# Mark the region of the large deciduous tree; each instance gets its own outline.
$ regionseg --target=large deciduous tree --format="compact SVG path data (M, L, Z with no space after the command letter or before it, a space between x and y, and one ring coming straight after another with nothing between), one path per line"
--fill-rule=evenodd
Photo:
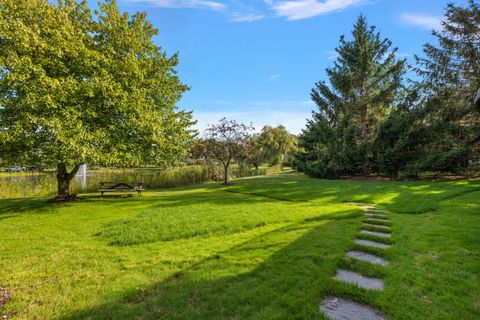
M206 130L206 138L205 142L207 155L210 158L216 159L222 163L224 170L224 185L228 185L228 170L230 165L235 158L241 157L244 143L248 140L250 131L254 129L253 127L233 120L227 120L226 118L222 118L217 124L211 124Z
M151 41L157 32L141 12L131 16L120 12L114 0L100 2L98 12L91 13L85 1L61 0L56 5L44 0L4 0L1 5L0 26L0 153L9 160L36 163L57 167L58 196L65 197L69 195L70 182L83 162L110 165L138 165L143 163L168 164L175 162L186 155L191 134L191 114L177 109L176 103L188 88L180 82L175 69L178 63L177 54L169 57Z
M369 173L372 168L372 151L371 146L377 127L386 116L400 88L405 66L405 60L397 59L396 54L397 49L391 47L391 42L387 39L383 39L373 26L369 27L364 16L360 16L354 26L352 33L353 39L348 41L343 35L340 39L340 45L336 49L338 56L332 68L326 69L329 82L319 81L312 90L311 96L318 108L302 133L299 140L299 145L304 151L298 155L299 168L314 176L334 176L345 173Z

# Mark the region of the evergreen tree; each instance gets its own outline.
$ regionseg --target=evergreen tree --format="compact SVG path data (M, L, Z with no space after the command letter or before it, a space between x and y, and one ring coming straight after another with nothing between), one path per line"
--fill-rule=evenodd
M339 47L335 49L339 55L332 68L326 69L329 82L319 81L312 90L311 95L319 110L313 113L313 119L309 120L306 128L300 137L300 146L304 151L297 157L299 168L314 176L334 176L345 173L369 173L373 167L371 146L376 130L381 122L387 115L389 109L397 95L405 68L405 61L396 58L396 48L391 48L392 44L388 39L383 39L373 26L369 27L364 16L360 16L355 24L352 33L353 39L348 41L341 35Z
M423 120L425 113L424 109L419 107L414 103L418 102L418 96L416 90L408 91L402 102L391 111L388 117L379 127L374 141L373 146L378 173L385 174L393 178L406 177L415 179L422 170L421 166L421 161L427 157L427 147L430 140L432 139L431 132L425 124Z
M457 6L452 3L448 4L446 14L442 24L442 30L433 32L438 41L438 45L428 44L424 45L424 57L417 57L417 62L419 66L416 70L422 79L417 85L417 90L422 93L423 120L427 124L433 138L430 142L428 156L422 162L423 170L438 171L457 171L466 164L469 156L473 151L479 150L480 136L480 113L474 102L475 94L480 87L480 4L476 1L470 0L466 7Z
M475 94L480 86L480 6L474 1L470 1L465 8L449 4L442 25L442 30L432 32L438 38L438 44L425 44L424 49L424 57L416 57L419 66L415 69L422 80L412 86L412 92L396 110L392 112L384 124L380 127L375 142L376 157L380 172L395 176L415 177L426 171L441 173L446 172L458 172L467 165L469 156L478 149L480 133L479 111L474 102Z

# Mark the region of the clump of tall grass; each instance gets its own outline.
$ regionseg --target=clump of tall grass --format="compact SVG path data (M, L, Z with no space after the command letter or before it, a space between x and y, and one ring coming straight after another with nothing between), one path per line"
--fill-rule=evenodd
M50 173L33 173L29 175L22 173L12 173L0 175L0 198L21 198L54 194L56 189L56 178L54 173L48 172Z
M136 182L143 182L147 189L168 188L211 181L219 181L223 179L223 168L218 165L190 165L165 169L155 168L140 168L110 169L104 168L96 170L89 170L87 177L75 177L71 183L71 193L94 192L99 188L100 182L109 181ZM55 194L57 186L56 181L56 177L54 172L46 172L27 175L14 173L6 175L0 175L0 198L21 198L39 196L49 196ZM230 178L244 177L248 176L261 175L277 172L278 168L262 167L258 169L252 169L245 166L232 165L229 170Z

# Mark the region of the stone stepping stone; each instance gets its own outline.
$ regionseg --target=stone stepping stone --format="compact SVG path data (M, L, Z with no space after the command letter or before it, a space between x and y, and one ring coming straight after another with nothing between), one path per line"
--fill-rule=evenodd
M362 239L355 239L355 243L369 247L372 247L385 249L390 247L391 246L387 244L374 241Z
M337 280L349 283L356 285L361 288L367 289L378 290L383 290L384 286L382 279L365 277L358 273L345 270L339 269L335 277Z
M390 231L390 227L389 226L381 225L366 223L361 224L364 226L376 227L377 228L383 229L387 231Z
M346 255L354 259L360 260L383 266L387 266L389 264L386 260L382 258L372 254L359 251L349 251Z
M379 214L384 214L388 213L388 211L380 210L368 210L365 212Z
M361 206L357 206L360 208L367 210L380 210L374 206L371 206L363 205Z
M353 202L344 202L344 204L349 205L359 205L359 203Z
M387 220L374 218L367 218L366 217L365 222L373 224L385 224L383 223L388 222Z
M388 233L384 233L372 231L366 230L361 230L360 233L363 234L372 235L384 238L388 238L392 236Z
M369 217L381 219L383 219L387 220L389 218L385 215L381 214L367 213L365 213L366 216Z
M320 306L320 310L329 318L333 320L383 320L383 317L377 311L370 307L353 302L340 298L328 296L321 302Z

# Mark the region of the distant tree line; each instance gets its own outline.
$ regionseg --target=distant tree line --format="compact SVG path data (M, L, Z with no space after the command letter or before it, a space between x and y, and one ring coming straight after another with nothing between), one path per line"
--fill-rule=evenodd
M439 44L425 44L423 56L415 56L417 67L409 67L404 59L398 59L397 50L388 39L383 39L373 26L368 26L365 16L360 16L354 26L351 41L342 36L336 50L338 57L331 68L326 69L328 81L317 82L310 95L318 108L299 137L299 152L296 157L298 168L311 176L333 178L343 175L384 174L393 177L417 177L422 173L459 173L469 165L469 160L480 151L480 111L474 102L474 97L480 86L480 5L475 0L470 0L465 8L449 3L442 25L442 31L432 31ZM408 68L416 73L416 79L406 79L405 75Z
M217 162L221 163L224 169L224 184L228 184L228 173L229 167L234 161L241 167L245 166L252 167L258 170L260 165L264 164L270 166L278 165L282 169L286 157L291 157L297 151L297 138L288 132L284 126L270 127L272 126L264 126L260 133L253 134L254 127L236 121L223 118L218 123L212 124L206 129L204 137L197 140L192 147L192 157L198 160L202 160L208 162Z

